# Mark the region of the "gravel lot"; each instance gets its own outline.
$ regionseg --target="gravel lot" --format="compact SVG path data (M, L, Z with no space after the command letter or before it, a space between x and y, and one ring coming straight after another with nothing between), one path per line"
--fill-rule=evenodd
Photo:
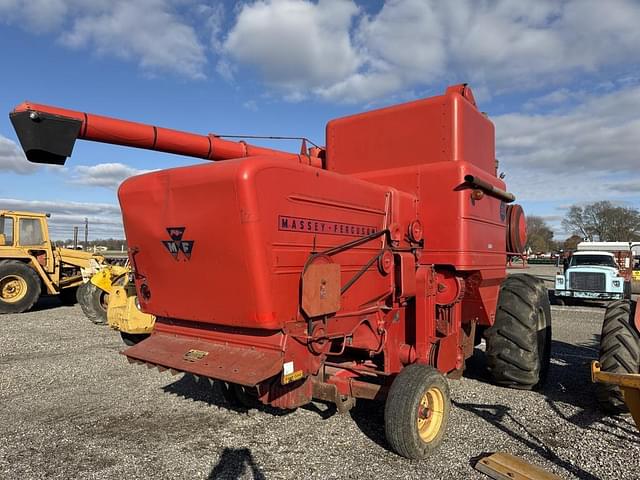
M598 306L553 307L554 333L550 379L543 393L506 390L490 385L484 375L482 350L477 351L462 380L450 382L454 406L446 439L439 453L428 461L410 462L388 451L382 427L382 404L362 402L348 415L335 415L335 410L320 402L285 414L268 409L243 412L231 410L216 391L189 378L131 365L118 352L124 348L118 335L107 328L94 325L84 318L79 307L59 307L54 299L44 299L32 313L0 316L0 478L14 479L51 478L176 478L195 479L218 478L241 479L323 478L489 478L472 470L473 459L486 452L508 451L566 478L636 479L639 475L640 437L630 417L608 418L597 411L587 363L597 355L597 343L604 310ZM552 276L555 270L538 267L537 273Z

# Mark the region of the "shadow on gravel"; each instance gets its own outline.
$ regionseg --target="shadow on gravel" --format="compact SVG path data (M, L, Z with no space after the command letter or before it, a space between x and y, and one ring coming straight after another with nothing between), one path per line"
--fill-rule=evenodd
M599 410L596 399L595 386L591 381L590 372L590 362L598 357L599 335L594 335L591 341L586 344L576 345L556 340L552 341L551 356L552 360L546 385L539 393L543 395L554 415L581 428L597 432L605 440L607 436L616 438L630 443L640 444L637 432L631 424L613 420ZM510 407L501 405L462 403L453 401L455 406L475 414L542 456L582 479L597 479L593 475L557 456L552 449L556 447L571 447L563 443L561 432L552 429L537 435L510 413ZM484 382L491 382L490 377L486 369L485 353L477 348L472 358L468 360L465 377ZM513 423L518 426L518 432L505 424ZM567 404L576 408L566 408Z
M371 400L364 400L358 399L355 407L351 409L349 413L352 418L360 430L371 440L383 448L388 451L392 451L386 440L384 429L384 402Z
M554 340L552 344L552 362L547 383L542 393L546 398L547 403L557 416L581 428L591 430L607 436L613 437L633 443L640 444L640 439L635 428L629 423L613 420L611 416L602 412L599 407L596 398L596 384L591 382L590 363L598 358L600 335L594 335L592 339L588 344L576 345ZM564 404L572 405L579 410L572 409L572 413L565 413ZM626 433L622 435L614 433L614 429Z
M266 480L266 476L262 472L254 460L251 451L246 448L237 449L225 448L217 464L212 470L207 478L209 480L234 480L242 478L247 478L245 474L249 469L252 480Z
M162 388L164 392L176 395L189 400L203 402L210 405L241 413L247 413L250 409L237 405L230 404L224 397L215 383L212 387L208 381L196 381L192 375L186 374L177 381ZM355 407L350 410L349 414L362 432L373 441L389 451L384 432L384 403L376 401L358 399ZM315 413L325 420L337 414L336 405L327 402L315 401L299 408ZM275 416L289 415L294 410L284 410L262 405L257 405L256 410Z
M550 461L583 480L599 480L597 477L575 465L561 458L546 445L544 441L537 436L532 432L522 423L510 413L510 408L503 405L492 405L463 403L454 401L452 402L456 407L470 412L478 416L513 438L542 457ZM505 425L505 420L515 423L524 434L519 433ZM474 466L477 458L470 459L470 466Z
M44 295L40 297L40 298L28 312L35 312L48 310L60 307L64 305L56 295Z
M196 381L194 376L189 374L184 374L180 379L161 388L166 393L170 393L189 400L203 402L209 405L227 409L239 413L246 413L252 410L258 410L276 416L281 416L290 414L293 410L284 410L259 404L255 408L251 408L231 403L224 398L220 384L216 381L212 386L210 382L204 379Z
M594 335L589 343L576 345L556 340L552 341L551 360L547 381L543 389L539 393L544 396L547 403L555 415L581 428L587 429L630 442L640 444L636 431L631 424L627 425L621 422L612 420L611 416L600 411L596 398L596 385L591 382L590 371L590 362L598 358L599 340L599 335ZM492 383L486 367L485 352L475 348L474 354L467 362L467 367L464 373L464 377L488 383ZM572 413L566 413L565 405L570 405L577 408L569 409ZM613 429L625 432L628 436L623 436L615 433Z

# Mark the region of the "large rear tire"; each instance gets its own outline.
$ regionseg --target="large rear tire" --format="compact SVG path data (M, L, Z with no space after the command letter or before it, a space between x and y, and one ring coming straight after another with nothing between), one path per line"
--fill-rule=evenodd
M640 373L640 335L637 331L632 321L636 306L636 302L630 302L626 300L620 300L609 304L605 313L600 340L600 349L599 360L601 371L610 373L629 374L635 374ZM600 407L605 411L615 414L627 411L623 396L618 386L604 383L597 383L597 397Z
M495 383L505 387L521 389L531 389L541 387L546 379L550 362L551 336L551 314L547 290L541 280L526 274L508 276L501 286L494 325L485 331L486 344L487 366Z
M0 313L4 314L9 313L21 313L31 309L39 298L41 293L41 281L37 273L28 265L22 262L14 260L0 262Z
M390 388L385 405L384 417L386 438L393 450L400 455L410 459L423 459L432 454L441 445L448 422L450 407L450 396L447 382L443 375L431 366L417 364L413 364L404 368L394 380Z
M108 293L102 290L90 282L87 282L78 288L77 297L81 307L86 317L94 323L103 325L107 323L107 317Z

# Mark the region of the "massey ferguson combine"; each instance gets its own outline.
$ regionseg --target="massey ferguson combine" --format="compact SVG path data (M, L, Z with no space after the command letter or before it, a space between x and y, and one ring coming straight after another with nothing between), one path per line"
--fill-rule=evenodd
M124 351L128 359L217 381L235 401L254 400L286 410L304 405L314 398L334 402L340 412L352 407L356 398L385 400L385 427L389 445L403 457L424 458L441 443L449 415L450 399L447 378L458 378L482 335L486 339L488 368L498 385L529 390L543 383L549 362L551 322L547 293L542 284L529 275L506 276L506 255L521 252L526 236L524 216L496 174L493 123L478 110L469 86L450 86L444 95L332 120L326 128L326 148L307 148L304 141L299 155L226 140L214 135L199 135L24 102L10 116L29 161L63 164L77 139L169 152L216 162L159 171L130 178L120 186L119 196L141 310L158 317L151 337Z

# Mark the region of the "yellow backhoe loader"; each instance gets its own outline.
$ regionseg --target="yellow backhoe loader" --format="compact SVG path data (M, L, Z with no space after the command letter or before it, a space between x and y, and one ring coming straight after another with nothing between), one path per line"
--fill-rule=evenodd
M3 210L0 210L0 313L19 313L29 310L43 294L59 295L63 303L75 304L77 289L85 282L106 265L104 257L86 252L70 249L55 247L50 239L47 221L49 214Z

